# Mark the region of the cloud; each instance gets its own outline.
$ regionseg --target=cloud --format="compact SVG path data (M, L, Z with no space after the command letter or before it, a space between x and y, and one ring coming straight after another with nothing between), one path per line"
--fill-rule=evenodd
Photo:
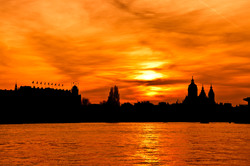
M232 97L231 102L240 102L238 98L243 98L250 90L247 82L250 69L248 64L250 51L248 47L250 40L250 35L248 31L250 25L248 21L250 2L244 1L213 0L173 1L159 0L155 1L149 0L52 0L39 0L35 1L27 0L0 0L0 35L1 39L0 48L0 68L3 78L12 80L19 79L45 79L59 81L79 81L82 88L81 92L86 95L92 101L97 102L107 98L107 92L112 85L116 84L120 87L122 100L134 102L143 99L149 99L153 101L159 101L166 100L173 101L184 99L189 81L193 75L197 84L214 84L219 99L223 102L223 97L228 98L229 90ZM149 80L134 80L142 71L153 71L163 76L161 79ZM164 90L154 90L158 94L151 96L147 96L147 87L162 87ZM146 67L141 64L151 64L155 63L156 67ZM8 85L1 81L1 88ZM165 90L171 86L172 90ZM159 62L164 63L158 67ZM247 92L241 92L242 88Z
M158 86L165 85L173 85L187 83L187 79L173 79L169 78L171 79L159 79L146 81L144 80L121 80L122 82L131 83L137 85L151 86L160 85Z

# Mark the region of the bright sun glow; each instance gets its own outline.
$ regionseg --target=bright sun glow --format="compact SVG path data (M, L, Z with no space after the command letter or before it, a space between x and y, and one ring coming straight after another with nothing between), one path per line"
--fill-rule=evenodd
M149 87L146 93L147 96L153 96L158 95L161 90L162 92L162 88L160 87L153 86Z
M140 89L142 93L149 97L153 97L157 95L167 94L172 95L172 91L178 90L180 88L178 87L174 88L170 87L152 86L139 86L138 88Z
M140 64L144 69L155 68L159 67L166 63L167 62L147 62L143 63Z
M146 70L148 71L140 71L141 74L135 77L135 79L142 80L153 80L158 78L162 78L164 76L160 73L157 73L157 72L150 70Z

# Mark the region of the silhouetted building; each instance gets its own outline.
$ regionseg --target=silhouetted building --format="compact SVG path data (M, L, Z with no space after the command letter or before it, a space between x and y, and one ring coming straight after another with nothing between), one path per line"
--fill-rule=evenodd
M199 103L202 104L207 104L208 100L207 96L206 95L203 85L202 84L202 89L199 96Z
M49 88L43 88L27 86L21 86L18 88L16 83L15 86L15 90L0 90L0 104L12 109L18 109L23 108L31 110L32 108L35 112L36 109L43 109L44 111L51 110L64 109L68 109L80 106L81 102L81 95L79 95L79 91L77 86L73 86L71 90L65 90Z
M14 90L0 90L0 124L17 123L43 123L58 122L62 123L69 122L187 122L199 122L203 123L214 122L225 122L246 123L250 123L249 116L250 118L250 97L243 99L248 102L248 105L241 105L233 107L231 103L225 103L215 104L215 96L212 85L211 85L207 96L203 85L199 94L197 86L192 78L190 85L188 87L188 94L182 104L177 102L173 104L170 104L162 102L157 105L152 104L148 101L140 102L134 103L136 104L125 103L120 106L120 97L117 85L112 87L109 93L108 100L98 104L90 104L89 99L83 98L81 106L81 98L78 87L75 85L69 90L64 90L49 88L42 88L27 86L18 87L16 83Z
M185 100L184 98L183 104L191 104L195 105L200 104L215 104L215 100L214 96L215 96L212 86L211 85L210 90L208 94L208 98L205 91L203 85L202 86L201 92L200 92L199 96L197 96L198 90L197 86L194 82L193 76L191 82L191 83L188 88L188 96L186 96Z
M212 85L211 84L210 89L208 95L210 105L211 104L215 104L215 96Z
M194 82L193 76L191 82L191 83L188 88L188 97L192 99L196 99L197 98L198 90L197 86Z
M248 107L250 110L250 97L246 97L248 98L244 98L243 100L248 102Z
M191 82L191 83L188 87L188 97L187 95L183 103L188 104L196 104L198 102L198 98L197 93L198 95L198 90L197 86L194 82L193 76Z

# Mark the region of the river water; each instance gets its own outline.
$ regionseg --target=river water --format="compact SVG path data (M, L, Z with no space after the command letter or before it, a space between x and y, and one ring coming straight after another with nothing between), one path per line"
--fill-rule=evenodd
M250 125L246 124L212 123L208 124L192 123L70 123L68 124L29 124L7 125L0 125L0 165L97 165L191 165L250 165Z

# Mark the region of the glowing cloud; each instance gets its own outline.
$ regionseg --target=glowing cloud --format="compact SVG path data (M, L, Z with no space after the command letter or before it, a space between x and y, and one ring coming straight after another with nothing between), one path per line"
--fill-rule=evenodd
M250 1L216 0L180 0L176 1L160 0L93 0L0 0L0 89L13 88L15 81L21 86L35 80L46 82L59 82L70 88L71 82L78 81L82 95L93 103L98 103L107 98L109 88L115 84L119 87L121 95L121 101L135 102L139 100L149 100L155 103L162 101L171 102L182 101L187 93L187 87L193 74L199 89L203 83L207 92L211 83L213 84L217 102L245 103L242 99L250 94L249 76L250 72L250 36L249 29ZM153 85L156 89L149 89Z
M141 74L135 77L135 79L142 80L152 80L160 78L161 78L164 76L160 73L158 73L154 71L150 70L145 70L147 71L140 71Z

